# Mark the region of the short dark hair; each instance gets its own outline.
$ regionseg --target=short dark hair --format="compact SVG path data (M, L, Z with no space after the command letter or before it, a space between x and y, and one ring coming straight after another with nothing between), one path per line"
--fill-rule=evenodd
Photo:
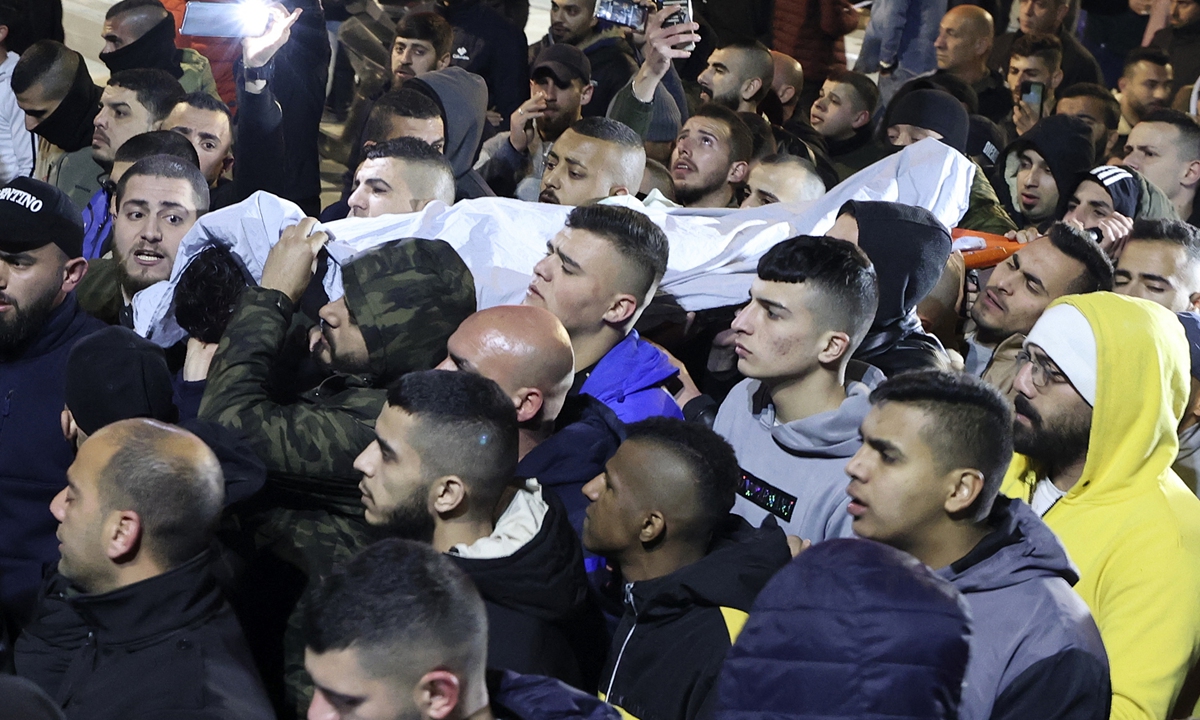
M199 161L197 153L191 142L178 133L162 130L138 134L132 137L119 147L114 156L114 162L135 162L156 155L165 155L179 158L199 168Z
M444 154L435 149L432 145L418 138L406 137L400 137L377 143L368 148L365 153L364 159L382 159L393 158L420 164L432 165L448 174L452 183L454 175L452 167Z
M1062 222L1055 222L1046 234L1054 247L1064 254L1084 264L1085 272L1069 285L1069 294L1081 294L1100 291L1111 291L1113 287L1113 278L1114 270L1112 262L1099 245L1081 231Z
M1174 109L1164 108L1152 111L1142 119L1141 123L1151 122L1168 124L1176 128L1180 134L1180 141L1177 146L1182 156L1190 161L1200 160L1200 121L1188 114Z
M1073 84L1055 94L1059 101L1067 99L1086 97L1102 102L1104 111L1103 119L1106 129L1115 130L1119 127L1121 112L1119 103L1110 91L1104 87L1095 83L1082 82Z
M137 161L121 178L117 185L116 194L117 207L121 205L129 182L132 178L142 176L187 180L191 186L196 204L197 216L202 215L208 211L210 202L209 185L197 165L169 155L155 155Z
M754 145L753 134L749 128L736 112L714 102L707 102L699 107L690 117L701 117L721 121L727 126L730 132L730 163L741 162L747 162L752 158Z
M392 45L399 38L414 39L429 42L433 47L438 59L451 52L453 41L453 28L442 16L435 12L430 11L408 12L396 26L396 31Z
M133 91L139 104L145 107L155 122L161 122L186 95L179 81L162 69L134 68L113 73L108 82L108 86L119 87Z
M577 207L570 212L566 221L566 228L586 231L598 235L608 241L624 259L630 270L628 274L632 285L630 292L638 297L639 307L651 289L665 275L669 254L669 245L665 232L643 213L629 208L606 205L589 205Z
M139 9L148 8L161 10L167 12L165 7L160 0L121 0L110 7L109 6L104 19L110 19L126 12Z
M636 441L655 445L658 450L669 454L686 467L695 487L695 504L701 514L703 527L695 528L697 536L709 536L728 515L733 506L741 474L735 451L727 441L704 424L664 417L656 417L631 424L627 428L626 442Z
M879 105L880 99L880 93L877 84L866 75L843 67L835 67L829 72L828 79L836 83L847 84L852 88L854 97L852 100L860 112L864 110L873 114Z
M1016 57L1036 57L1045 62L1051 74L1061 69L1063 55L1062 44L1059 38L1052 35L1035 33L1021 36L1013 43L1009 58Z
M1122 72L1122 77L1127 77L1134 66L1143 61L1162 67L1170 65L1171 61L1169 55L1161 48L1154 46L1146 46L1144 47L1136 47L1128 53L1125 59Z
M11 85L14 93L23 93L35 84L41 84L46 97L50 99L60 100L65 97L71 88L80 64L84 62L82 56L59 42L52 40L41 40L29 46L21 56L13 70L11 78Z
M757 267L757 276L767 282L804 283L812 287L821 298L820 310L811 314L830 328L850 335L852 345L847 358L862 340L873 322L878 307L878 282L875 270L865 252L850 242L833 238L800 235L783 241L770 248L761 258Z
M749 76L742 78L743 81L753 78L761 79L761 86L756 94L751 98L751 102L756 104L762 101L772 89L774 70L774 62L769 49L762 43L754 40L741 40L724 45L722 49L736 50L744 56Z
M210 458L211 462L195 463L191 459L173 454L167 446L179 430L148 421L141 421L136 430L121 429L118 449L110 458L101 475L101 496L105 508L135 511L139 516L152 554L169 568L177 567L208 548L224 502L224 484L222 470L215 457Z
M518 425L516 411L510 398L493 380L471 373L436 370L407 373L389 387L386 398L389 405L416 417L417 431L407 439L419 456L426 479L452 475L460 477L483 509L490 513L505 487L514 479L518 457Z
M1013 414L1008 400L996 389L987 383L968 374L936 370L926 370L899 375L882 383L869 395L872 406L892 402L918 407L929 420L921 434L945 471L957 468L972 468L980 471L984 478L984 487L971 508L975 522L982 522L987 519L1013 454Z
M198 92L200 91L185 94L176 104L185 104L196 109L211 112L217 112L225 115L229 120L232 128L234 121L232 113L228 105L221 100L205 92Z
M596 139L630 149L636 149L643 148L643 141L637 133L620 121L600 116L582 118L573 123L570 127L572 131L584 136Z
M1172 243L1183 247L1187 252L1189 263L1194 264L1200 262L1200 231L1184 220L1148 219L1135 219L1128 238L1128 242L1139 241L1159 241Z
M439 660L458 673L483 673L487 651L487 612L477 589L455 562L425 543L391 538L372 544L313 585L304 604L303 631L306 646L318 654L355 648L364 655L363 670L375 677L401 674L412 649L435 650Z
M213 244L195 255L181 274L174 292L175 321L188 335L206 343L214 344L220 341L243 291L248 285L248 273L239 259L225 245Z
M363 141L381 142L389 139L390 126L392 118L399 117L418 119L442 119L441 110L435 102L427 96L412 89L401 88L385 93L376 101L369 115L363 135Z

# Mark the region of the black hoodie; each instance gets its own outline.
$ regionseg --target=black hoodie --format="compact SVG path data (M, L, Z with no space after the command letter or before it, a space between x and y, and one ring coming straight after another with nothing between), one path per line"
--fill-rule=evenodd
M1026 149L1032 149L1045 159L1058 187L1059 200L1054 217L1062 217L1065 213L1076 178L1093 166L1095 151L1090 129L1081 119L1065 115L1054 115L1043 119L1007 147L996 167L996 175L992 183L1002 204L1019 227L1026 227L1032 223L1024 217L1018 201L1017 174L1020 162L1019 153Z
M859 226L859 245L872 261L877 273L879 289L879 303L872 327L854 355L854 359L872 364L889 377L907 371L945 368L948 362L945 350L937 338L924 331L915 311L917 304L933 289L945 268L951 249L950 233L931 212L923 208L888 202L849 201Z
M178 80L184 74L181 65L182 53L175 45L176 31L173 17L168 15L139 38L128 44L109 52L100 53L99 58L112 73L133 69L159 69L167 72Z
M640 720L689 720L710 711L717 696L711 693L725 656L741 629L757 595L771 577L791 559L784 533L770 517L759 530L752 527L741 517L730 515L705 557L666 576L625 585L624 613L618 626L600 682L601 697Z

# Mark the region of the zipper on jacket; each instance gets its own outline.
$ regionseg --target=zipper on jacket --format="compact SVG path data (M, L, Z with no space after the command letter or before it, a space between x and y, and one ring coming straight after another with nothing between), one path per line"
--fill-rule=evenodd
M624 639L613 667L605 697L610 704L614 702L611 698L612 690L623 654L632 635L636 627L637 621L637 613L632 592L633 583L626 583L624 591L625 601L633 612L634 621Z

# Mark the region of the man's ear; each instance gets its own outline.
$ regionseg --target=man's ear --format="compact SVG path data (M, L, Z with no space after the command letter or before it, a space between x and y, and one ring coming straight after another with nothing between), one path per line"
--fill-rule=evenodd
M866 125L871 119L871 113L866 110L861 110L852 120L851 125L856 130Z
M639 533L638 541L644 544L653 542L662 536L665 531L665 519L660 511L655 510L649 513L643 520Z
M235 159L231 150L222 161L222 175L226 174L231 172L233 168Z
M85 275L88 269L88 261L81 257L71 259L66 262L63 269L63 279L60 290L64 294L73 291L79 284Z
M817 358L820 363L827 365L831 365L839 363L849 350L851 339L847 333L835 331L829 331L824 336L824 346L818 354Z
M432 483L430 491L433 509L439 516L459 514L464 508L467 495L465 484L459 476L450 475L438 478Z
M443 70L447 68L450 64L452 60L451 53L447 53L439 58L436 64L436 70Z
M749 163L743 161L739 161L732 164L727 175L727 182L733 184L739 184L745 182L749 172Z
M760 89L762 86L762 79L755 77L744 82L741 88L741 97L743 101L749 102Z
M142 537L143 528L140 517L135 511L129 510L111 511L104 525L104 539L106 556L111 560L116 561L129 560L139 550Z
M581 92L581 106L585 106L589 104L593 98L595 87L592 83L588 82L583 88Z
M6 25L0 25L0 43L6 41L9 34L9 27Z
M638 299L630 294L621 294L614 297L609 308L603 316L603 320L607 323L618 326L622 326L636 313L638 306Z
M517 412L517 418L519 423L527 422L537 417L540 413L544 404L544 395L540 389L523 387L518 390L514 398L514 402Z
M629 188L623 185L615 185L610 187L608 195L609 197L618 196L630 195Z
M1182 179L1181 184L1187 187L1196 187L1197 183L1200 183L1200 160L1196 160L1188 163L1187 167Z
M74 447L78 437L79 429L76 423L72 412L65 405L60 415L60 424L65 439Z
M794 86L786 85L780 88L779 88L776 94L779 99L781 104L785 106L793 99L797 96L797 90Z
M1053 90L1057 90L1061 84L1063 80L1064 75L1061 68L1052 75L1051 80L1051 87Z
M979 470L967 468L953 469L947 476L950 483L950 491L944 503L945 510L953 516L967 511L980 495L985 485L985 480L983 475Z
M458 707L462 688L459 678L448 670L434 670L422 676L414 690L414 702L422 718L430 718L434 720L443 720L453 714Z
M1127 79L1123 76L1118 79L1118 91L1123 94L1125 92L1127 85Z

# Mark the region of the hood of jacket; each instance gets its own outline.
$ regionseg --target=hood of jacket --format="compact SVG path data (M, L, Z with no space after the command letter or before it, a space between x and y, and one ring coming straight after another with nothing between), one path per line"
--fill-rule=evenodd
M959 592L909 555L870 540L836 539L822 542L801 554L775 575L756 600L747 623L726 658L718 683L721 720L770 717L779 719L892 717L902 705L905 718L956 718L968 654L971 622ZM828 677L835 672L837 682L813 683L812 678Z
M1062 297L1049 305L1070 304L1085 316L1095 337L1097 352L1096 400L1093 411L1087 458L1081 477L1064 498L1046 513L1047 520L1065 508L1116 503L1150 490L1174 472L1170 469L1178 450L1177 427L1190 394L1190 352L1184 329L1175 314L1150 301L1103 292ZM1005 494L1028 499L1042 474L1030 458L1016 454L1005 479Z
M486 680L493 715L499 720L619 720L620 714L615 708L596 697L571 687L558 680L537 675L529 675L494 669L488 671Z
M581 388L581 392L589 394L606 404L621 403L626 395L652 388L676 375L678 371L660 350L648 342L642 340L635 329L601 358Z
M181 53L175 45L176 31L173 16L168 15L138 39L122 47L107 53L100 53L99 58L112 73L133 69L158 69L169 73L172 77L179 79L184 74L180 64Z
M748 612L758 594L774 574L790 560L785 534L771 517L765 520L760 528L755 528L739 516L731 514L717 532L707 554L699 560L663 577L632 583L627 594L626 612L630 612L629 597L638 622L667 618L687 613L697 606L726 607Z
M768 389L761 384L752 396L752 412L763 427L769 429L777 444L799 456L822 458L848 458L854 455L862 445L858 429L870 408L869 395L874 386L883 380L883 374L872 367L864 382L850 381L846 383L846 398L838 408L785 424L776 424L775 406L771 403Z
M70 88L56 109L31 131L44 138L52 144L69 153L89 147L95 130L93 122L99 111L102 88L95 85L89 73L83 56L77 53L78 65Z
M405 87L420 91L439 104L445 129L445 156L453 168L457 179L472 171L481 147L488 104L488 88L483 78L460 67L452 66L442 70L429 73L405 82Z
M408 238L391 241L367 251L348 262L343 269L343 283L347 307L361 330L369 353L369 362L376 386L383 387L406 372L433 368L446 357L446 341L462 321L476 310L475 288L472 274L458 254L446 241Z
M1031 148L1045 159L1056 182L1059 192L1059 202L1054 217L1062 217L1070 200L1073 184L1078 176L1090 169L1093 163L1095 149L1092 142L1090 128L1080 119L1067 115L1053 115L1038 122L1027 132L1008 145L998 166L1002 173L1002 182L994 185L1002 202L1014 217L1023 217L1018 200L1017 174L1019 167L1019 152Z
M961 593L984 592L1014 586L1037 578L1058 577L1073 585L1079 581L1079 572L1069 558L1061 542L1026 502L998 496L989 517L993 532L965 557L935 572L941 577L951 582Z

